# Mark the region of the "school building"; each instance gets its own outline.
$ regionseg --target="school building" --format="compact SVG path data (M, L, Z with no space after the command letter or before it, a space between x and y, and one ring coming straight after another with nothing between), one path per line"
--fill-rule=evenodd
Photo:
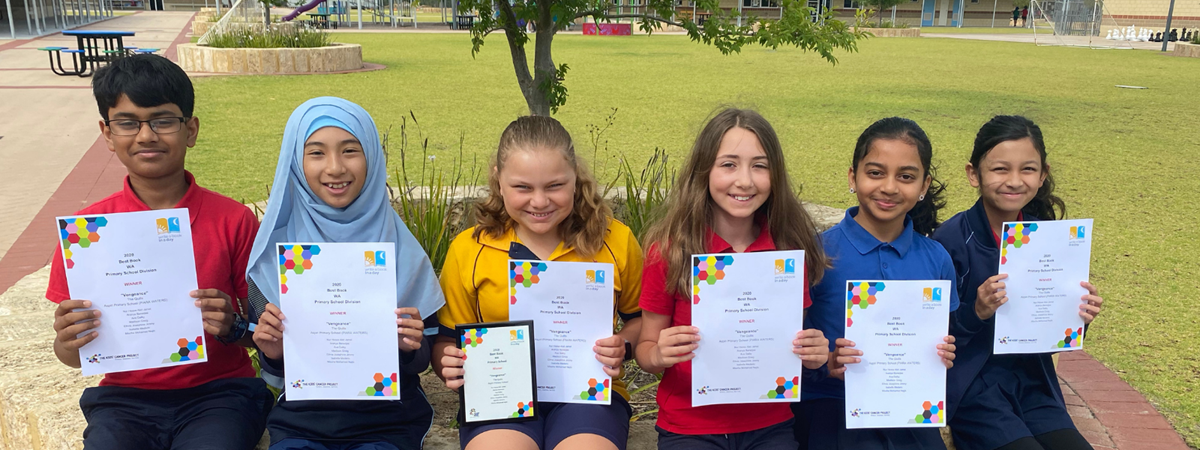
M1012 27L1014 0L911 0L896 7L894 14L892 9L884 10L884 19L915 27ZM1160 28L1165 26L1170 0L1047 0L1037 1L1046 9L1069 9L1076 4L1090 7L1098 1L1101 12L1099 30L1131 26ZM721 9L766 18L780 18L781 9L777 0L720 0ZM1200 0L1176 0L1172 28L1200 28ZM855 0L808 0L808 6L813 9L829 9L841 20L852 23L859 5ZM690 17L694 13L698 20L703 20L708 13L702 10L694 10L694 2L687 0L676 0L676 10L682 17ZM635 12L645 5L645 0L614 0L614 4L624 12ZM1034 20L1034 9L1030 9L1030 21ZM878 20L872 15L871 22ZM1064 7L1065 2L1073 4Z

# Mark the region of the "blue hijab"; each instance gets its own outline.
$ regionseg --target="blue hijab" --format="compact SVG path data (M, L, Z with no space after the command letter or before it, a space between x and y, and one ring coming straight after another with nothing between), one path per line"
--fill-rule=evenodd
M246 275L270 302L279 305L279 266L276 244L282 242L391 242L396 244L397 307L417 307L423 316L429 317L446 303L437 278L427 255L390 204L386 179L386 164L375 123L362 107L346 100L332 97L318 97L305 102L293 112L286 125L278 164L267 207L252 249ZM345 208L334 208L316 196L307 183L302 164L305 143L312 133L327 126L342 128L360 141L367 161L367 176L359 197Z

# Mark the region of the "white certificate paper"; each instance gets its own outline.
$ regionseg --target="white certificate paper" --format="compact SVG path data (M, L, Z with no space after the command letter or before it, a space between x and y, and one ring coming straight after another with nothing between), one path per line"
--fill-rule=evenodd
M193 364L207 361L201 311L190 296L190 291L198 289L188 209L168 209L138 212L60 217L56 218L69 290L74 299L89 300L102 315L97 338L79 350L83 375L90 375Z
M478 424L483 423L533 420L538 412L534 363L534 325L532 321L512 321L508 322L457 325L456 330L460 336L458 344L464 353L464 384L460 391L460 409L463 413L465 423Z
M532 320L539 333L535 343L539 357L537 362L538 400L542 402L597 404L609 405L611 401L611 380L603 370L603 364L596 359L593 349L596 341L613 335L613 310L614 306L613 265L606 263L509 260L510 291L509 320Z
M846 424L847 429L864 428L945 427L946 368L937 354L937 345L942 343L949 330L951 281L947 280L915 281L852 280L847 282L847 304L845 338L856 343L856 348L864 353L860 363L849 365L845 374Z
M694 353L691 400L693 406L743 403L800 402L800 380L803 363L792 351L792 343L803 324L804 250L724 254L692 255L692 325L699 329L702 339Z
M1004 280L1008 301L996 311L994 354L1025 354L1080 350L1084 340L1084 323L1079 314L1082 296L1088 293L1079 283L1089 280L1090 258L1093 228L1091 219L1003 223L999 272L1009 276Z
M285 316L284 353L287 400L399 400L399 354L396 327L397 287L393 257L395 245L391 243L282 243L277 245L280 267L280 307Z

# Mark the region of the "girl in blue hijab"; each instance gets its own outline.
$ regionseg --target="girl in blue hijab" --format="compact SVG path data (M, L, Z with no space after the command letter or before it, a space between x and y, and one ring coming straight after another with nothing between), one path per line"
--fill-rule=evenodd
M258 325L252 337L259 351L265 381L283 389L283 331L285 317L279 307L278 254L273 250L279 242L395 242L397 277L396 321L402 370L400 401L374 402L336 401L287 402L285 392L267 420L272 450L319 449L391 450L401 448L419 448L432 422L433 410L420 387L419 375L429 365L431 342L424 339L425 318L431 317L445 302L430 260L390 204L386 179L386 164L374 122L364 108L340 98L322 97L303 102L292 114L286 126L269 202L255 241L247 274Z

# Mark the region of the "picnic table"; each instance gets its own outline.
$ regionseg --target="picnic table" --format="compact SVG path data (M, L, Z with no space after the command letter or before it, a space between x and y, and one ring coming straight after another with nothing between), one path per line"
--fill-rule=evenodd
M135 36L135 32L119 31L89 30L69 30L61 33L65 36L73 36L77 38L78 49L71 49L64 47L46 47L38 49L48 52L52 71L58 75L86 77L91 75L101 64L105 64L134 53L153 53L159 49L140 48L124 45L123 38ZM67 71L62 63L62 54L70 54L73 69Z
M462 15L457 15L455 19L454 28L459 30L466 29L471 29L477 16L468 14L460 14Z
M308 15L311 19L314 26L319 28L326 29L330 29L330 24L329 17L332 15L328 13L313 12L309 12Z

